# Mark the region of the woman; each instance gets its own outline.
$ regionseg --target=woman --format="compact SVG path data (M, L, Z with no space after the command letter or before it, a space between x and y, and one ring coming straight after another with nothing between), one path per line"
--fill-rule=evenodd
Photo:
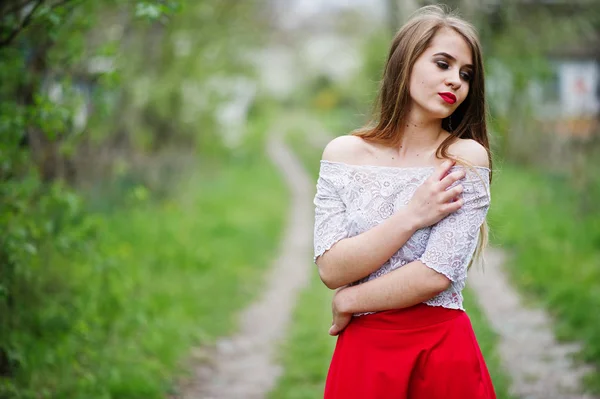
M487 239L485 219L489 207L490 153L486 127L483 66L479 41L471 25L437 6L428 6L417 11L394 37L385 68L378 103L378 113L375 125L332 140L324 150L315 199L315 260L322 280L330 289L338 289L333 300L333 322L329 333L338 337L325 388L325 399L341 398L482 399L496 398L493 387L468 317L463 309L461 292L465 285L467 270L475 252L478 256Z

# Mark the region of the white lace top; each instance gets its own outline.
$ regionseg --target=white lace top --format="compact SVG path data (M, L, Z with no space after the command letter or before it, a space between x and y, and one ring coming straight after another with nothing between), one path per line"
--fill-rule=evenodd
M358 235L379 224L409 202L415 191L433 171L434 167L392 167L348 164L322 160L315 199L314 261L340 240ZM351 285L356 285L376 278L416 260L449 278L451 282L450 288L424 303L430 305L463 310L461 292L465 286L468 266L477 245L480 227L483 223L490 205L489 178L490 169L483 167L467 168L466 177L459 181L464 189L462 196L464 204L460 209L432 226L418 230L396 253L377 270ZM463 166L456 166L451 169L456 170Z

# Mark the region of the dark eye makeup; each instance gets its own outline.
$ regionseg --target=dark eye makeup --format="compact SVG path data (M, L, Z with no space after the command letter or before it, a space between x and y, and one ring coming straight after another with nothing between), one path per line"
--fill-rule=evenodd
M446 70L450 67L449 63L443 60L436 60L435 62L437 66L441 69ZM472 78L472 73L464 71L460 73L461 79L466 80L464 81L470 82Z
M468 82L472 80L472 76L471 73L467 72L461 72L461 79L462 77L465 81L469 81Z

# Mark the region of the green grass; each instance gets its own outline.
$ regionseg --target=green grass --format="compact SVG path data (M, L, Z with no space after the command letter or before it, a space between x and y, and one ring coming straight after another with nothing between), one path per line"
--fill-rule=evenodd
M263 155L235 162L199 166L200 172L183 179L176 193L162 202L141 202L137 206L98 216L100 228L93 242L98 252L83 253L76 256L56 255L40 263L47 296L32 319L37 323L12 335L15 347L24 348L16 376L0 381L6 390L0 397L92 399L99 398L163 398L172 391L176 377L185 372L183 367L192 347L199 344L210 344L217 337L234 330L236 312L255 298L262 285L263 275L278 244L286 209L287 192L276 171Z
M328 330L331 324L331 310L330 303L333 293L324 286L319 277L315 266L311 264L312 269L310 285L301 293L294 313L293 322L287 336L287 341L283 346L281 351L283 355L281 359L285 372L278 382L276 389L270 393L269 399L311 399L323 397L325 379L335 344L336 339L328 335Z
M485 316L475 300L474 293L469 289L467 283L467 289L463 290L464 300L464 306L471 320L472 325L494 385L496 393L498 399L508 399L513 398L509 394L510 379L502 367L500 357L497 348L498 335L491 328Z
M311 285L302 293L294 313L294 321L282 350L282 361L285 372L274 391L270 394L270 399L305 399L322 397L327 371L336 340L326 333L331 323L330 301L333 293L325 287L320 280L314 264ZM490 328L484 316L474 300L472 293L466 290L465 295L465 304L482 351L489 369L499 399L509 399L508 389L509 379L501 367L496 347L497 336ZM287 137L287 141L301 159L315 180L318 174L320 150L311 148L306 143L301 132L293 132Z
M490 224L493 232L492 239L498 244L509 250L512 256L507 265L510 276L530 303L544 307L554 318L558 338L564 340L580 340L584 345L580 358L600 367L600 274L600 215L597 211L581 211L583 197L577 194L570 183L564 178L544 174L527 169L506 165L494 177L492 188L493 205L490 212ZM588 377L588 387L600 394L600 371ZM592 203L597 204L600 198L595 198Z

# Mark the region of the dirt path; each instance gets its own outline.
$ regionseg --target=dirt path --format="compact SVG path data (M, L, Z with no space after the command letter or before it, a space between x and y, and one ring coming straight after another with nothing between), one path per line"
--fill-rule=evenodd
M527 399L593 399L591 395L583 394L580 379L587 370L574 364L570 356L580 348L575 344L559 344L554 337L550 320L543 310L529 308L524 306L519 295L510 285L502 268L506 258L505 252L492 248L486 252L486 264L483 272L480 267L470 272L468 284L475 292L479 303L495 331L499 334L499 352L504 367L512 378L511 394L518 398Z
M241 314L239 331L233 336L219 340L216 346L208 356L200 349L200 356L208 357L209 361L204 363L195 370L195 378L184 385L182 399L262 399L273 388L278 377L282 371L275 358L291 318L298 292L308 284L312 246L313 211L312 202L315 184L309 178L300 163L279 137L273 135L268 143L268 155L281 173L289 188L291 200L287 225L278 256L274 262L261 297ZM282 131L276 127L273 131Z

